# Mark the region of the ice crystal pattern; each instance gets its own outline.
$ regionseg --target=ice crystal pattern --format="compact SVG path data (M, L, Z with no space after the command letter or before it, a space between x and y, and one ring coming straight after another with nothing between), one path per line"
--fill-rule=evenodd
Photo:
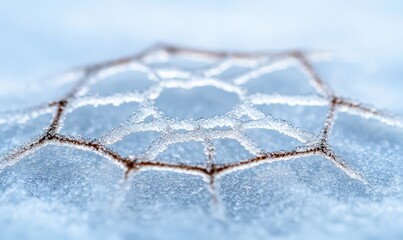
M20 111L7 112L0 115L0 124L11 122L23 123L45 114L53 113L53 118L42 134L33 139L26 145L16 148L1 158L0 170L13 165L25 156L49 144L75 148L94 152L113 161L124 169L126 178L130 172L148 170L162 170L201 175L209 185L213 200L218 201L215 185L219 177L231 172L253 167L260 164L312 156L320 156L330 161L340 170L352 178L367 184L365 178L357 171L351 168L344 159L334 152L328 142L329 137L338 112L345 112L363 117L376 119L386 124L402 128L402 120L391 114L346 98L335 93L329 85L321 79L313 67L312 62L326 60L330 57L327 53L294 51L288 51L275 53L259 52L239 52L209 51L165 45L160 45L151 48L137 55L97 64L73 70L62 75L58 80L75 82L74 87L61 98L43 105ZM239 103L228 112L206 118L192 119L179 119L166 116L154 103L164 90L172 88L189 89L208 86L238 95ZM106 133L99 139L90 139L82 137L74 137L61 133L63 123L69 112L84 106L119 105L132 102L139 103L139 107L130 118ZM244 85L251 80L268 73L289 68L296 65L305 73L306 79L317 93L313 95L299 95L267 94L261 93L249 94ZM311 133L294 126L286 121L274 117L259 110L258 105L280 104L292 106L323 106L328 108L326 117L319 135ZM147 74L147 79L153 83L145 90L101 96L89 93L89 87L107 77L127 71L133 71ZM172 144L189 141L197 141L203 143L205 156L205 166L158 161L159 155ZM298 140L302 145L294 149L287 151L264 152L253 139L246 135L246 129L266 129L273 130ZM161 136L153 141L147 150L137 156L125 156L112 150L108 145L121 141L124 136L134 133L147 131L161 132ZM215 163L215 148L213 140L223 138L237 140L253 157L230 163ZM190 70L181 66L160 67L154 63L168 62L175 57L180 57L190 61L194 59L208 63L202 67ZM248 70L224 80L219 75L232 67L246 67Z

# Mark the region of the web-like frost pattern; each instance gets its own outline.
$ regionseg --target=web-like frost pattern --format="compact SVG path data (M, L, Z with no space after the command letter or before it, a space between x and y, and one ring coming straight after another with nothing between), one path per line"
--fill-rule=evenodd
M76 148L97 153L106 158L110 159L125 169L125 177L132 171L157 170L174 171L199 175L205 178L210 187L212 198L215 202L218 197L214 187L218 178L233 171L249 168L261 164L316 155L325 158L350 177L366 184L366 180L333 151L328 141L337 112L341 111L367 118L376 119L386 124L402 128L402 120L391 114L365 105L336 94L328 84L319 77L311 63L315 61L323 61L329 59L329 54L294 51L275 53L258 52L242 53L196 50L163 45L154 47L137 55L85 67L66 73L57 80L61 83L74 82L75 86L60 99L31 109L0 114L0 124L11 122L23 123L45 114L53 114L53 119L42 134L25 145L13 150L1 158L0 169L13 165L23 157L49 144ZM193 119L180 119L168 117L154 104L163 91L172 88L192 89L206 86L213 87L236 95L240 102L228 112L207 118ZM61 134L66 115L79 107L109 105L118 106L125 103L137 103L141 106L126 120L98 139L89 139ZM250 95L244 85L253 79L272 72L289 68L296 65L305 73L307 80L317 93L313 95L287 95L258 93ZM328 106L327 115L320 134L316 134L302 130L283 120L274 118L260 111L258 105L282 104L292 106ZM96 83L110 76L129 71L144 73L152 84L145 90L101 96L89 93L89 88ZM204 144L205 166L158 161L158 156L172 144L189 141L196 141ZM302 144L298 147L288 151L265 152L257 143L246 134L247 129L264 129L273 130L297 140ZM122 140L126 135L147 131L153 131L161 133L160 137L150 144L147 150L137 156L124 156L112 150L109 145ZM215 163L215 139L232 139L238 141L253 157L226 164ZM190 61L195 59L205 62L204 66L192 70L178 66L162 66L157 63L169 62L176 57L180 57ZM233 67L245 67L247 71L227 79L220 77L224 72ZM241 120L246 116L248 120Z

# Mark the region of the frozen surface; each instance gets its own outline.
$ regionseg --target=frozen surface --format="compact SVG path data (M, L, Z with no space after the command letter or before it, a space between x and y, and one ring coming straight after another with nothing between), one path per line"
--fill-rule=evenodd
M353 76L360 80L358 67L352 63L341 62L331 54L308 52L283 52L279 54L263 54L225 55L188 49L156 47L143 55L102 65L93 65L52 80L57 97L50 95L41 106L22 111L3 112L0 116L0 239L71 239L76 238L99 239L189 239L243 239L358 238L401 239L403 220L403 134L401 118L382 110L360 103L360 96L345 95L350 87L341 80ZM267 157L267 153L285 154L285 157ZM195 166L194 171L185 166ZM42 93L47 96L45 86ZM237 167L242 160L245 164Z

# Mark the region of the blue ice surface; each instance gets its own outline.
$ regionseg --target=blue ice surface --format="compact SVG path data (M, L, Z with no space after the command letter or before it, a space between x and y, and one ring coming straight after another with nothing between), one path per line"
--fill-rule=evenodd
M339 113L329 141L335 152L366 178L368 185L350 178L326 159L315 156L262 165L222 176L218 180L219 204L213 204L207 182L200 176L164 171L148 171L131 174L128 180L123 181L123 170L111 161L91 152L60 146L46 146L20 160L16 164L1 171L0 227L2 239L84 238L89 239L186 239L190 236L195 239L217 238L224 239L263 239L326 238L330 236L334 239L351 238L400 238L403 234L401 230L403 209L402 174L403 139L402 129L386 125L376 120L367 119L345 113ZM167 95L161 94L162 101L155 100L156 106L170 116L179 119L207 117L230 110L238 101L234 96L221 90L204 87L189 90L169 89ZM136 102L116 106L82 107L67 114L61 133L94 139L126 120L139 106ZM258 92L304 94L314 92L302 73L298 77L300 84L292 84L295 72L291 69L253 79L247 86L249 93ZM296 107L273 105L260 108L263 112L288 121L295 126L318 134L325 119L326 107ZM1 125L1 155L39 135L52 118L50 113L23 124L9 123ZM163 162L203 165L205 161L202 144L192 141L172 145L158 157ZM272 130L251 129L245 132L266 151L289 150L301 144L297 141ZM123 155L136 155L145 150L161 134L156 132L132 133L109 147ZM252 156L236 140L220 139L215 141L217 163L235 162ZM345 86L339 86L331 77L359 75L344 63L331 62L316 65L321 75L342 94ZM279 79L290 83L285 87L274 85L266 89L263 79L267 81ZM105 84L104 90L113 93L114 84ZM124 77L118 83L135 80ZM63 86L58 91L63 92L69 86ZM116 92L123 91L116 84ZM349 97L359 99L359 95Z
M219 209L212 205L208 186L201 177L172 172L150 171L131 175L127 182L123 182L123 171L109 160L90 152L58 146L47 146L0 172L0 239L286 239L403 239L403 137L402 130L376 121L340 112L329 140L335 152L366 178L368 186L351 179L323 157L310 157L263 165L226 175L219 179L218 190L220 197ZM403 86L401 64L402 49L400 44L402 19L398 2L391 1L387 3L362 2L347 8L352 3L344 1L334 5L325 6L321 1L311 1L290 11L291 2L273 6L260 2L238 1L235 7L229 9L230 3L211 3L207 6L189 6L177 1L169 6L157 8L151 4L127 4L104 3L72 4L68 7L51 4L36 10L43 14L29 14L33 6L22 7L17 3L4 1L0 16L0 27L4 33L1 47L0 110L18 109L53 100L63 95L70 86L53 84L52 77L42 77L68 67L134 52L158 39L204 47L240 49L278 49L304 47L310 49L351 51L355 53L353 61L319 64L315 66L323 78L341 95L403 114L401 90ZM208 116L227 109L237 101L228 93L216 91L174 89L162 96L157 105L166 112L180 118ZM115 107L81 108L69 114L63 130L74 136L97 137L129 116L136 104ZM49 114L23 124L10 123L0 126L0 156L39 135L51 118ZM262 110L313 132L319 131L324 112L322 108L267 107ZM197 142L176 144L161 154L161 160L166 161L202 163L203 154ZM110 147L125 155L135 155L146 149L159 134L155 131L127 136ZM249 130L249 134L266 150L290 149L298 144L283 135L267 130ZM217 161L229 162L248 157L248 153L233 141L217 140ZM280 80L269 89L257 80L250 83L251 90L309 92L309 86L298 88L284 86ZM129 85L109 84L93 90L106 93L123 90ZM95 11L94 4L102 14L114 6L114 21ZM315 15L305 10L315 5ZM180 98L180 109L174 106ZM318 12L323 14L318 21Z

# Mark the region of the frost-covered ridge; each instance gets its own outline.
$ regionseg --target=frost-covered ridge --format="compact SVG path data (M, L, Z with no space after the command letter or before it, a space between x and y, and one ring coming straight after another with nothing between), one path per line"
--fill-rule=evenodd
M29 144L19 147L3 156L0 161L0 170L13 165L23 157L49 144L64 146L95 152L113 161L125 169L126 177L131 171L154 170L176 171L203 176L209 185L214 199L218 197L215 191L215 185L219 177L230 172L252 167L261 164L316 155L329 160L350 177L366 183L365 179L334 152L328 141L337 112L345 112L363 117L376 119L386 124L402 128L402 120L390 114L336 94L328 84L322 80L313 67L311 62L328 60L330 56L325 53L309 53L298 51L274 53L257 52L249 53L241 53L197 50L163 45L154 47L138 55L93 65L71 71L60 77L59 82L74 82L75 86L60 99L37 107L16 112L8 112L0 114L0 124L11 122L24 123L45 114L53 113L53 119L42 134L31 140ZM229 111L208 118L190 119L179 119L167 116L156 106L155 102L165 90L173 88L190 89L209 86L236 95L240 102ZM74 137L61 133L64 121L70 112L85 106L120 105L126 103L139 103L139 108L130 117L98 139L89 139L81 137ZM287 69L296 65L306 74L306 79L317 93L313 95L291 95L258 93L250 94L244 85L253 79L275 71ZM294 106L327 106L327 115L320 134L312 133L294 126L286 121L274 117L259 110L256 106L279 104ZM131 92L116 93L105 96L90 92L90 87L106 78L125 72L138 72L146 74L151 85L144 90ZM189 141L196 141L203 144L206 162L204 166L193 164L159 162L159 156L172 144ZM256 141L246 134L247 129L266 129L273 130L299 141L301 145L295 149L284 151L265 152ZM134 133L147 131L160 132L161 136L153 141L145 151L137 156L126 156L112 150L109 145L119 142L126 136ZM216 139L234 139L254 156L231 163L215 163L216 147L212 141ZM171 62L177 57L190 60L204 61L205 66L190 70L173 64L161 66L157 64ZM225 78L220 76L232 67L244 67L247 71Z

